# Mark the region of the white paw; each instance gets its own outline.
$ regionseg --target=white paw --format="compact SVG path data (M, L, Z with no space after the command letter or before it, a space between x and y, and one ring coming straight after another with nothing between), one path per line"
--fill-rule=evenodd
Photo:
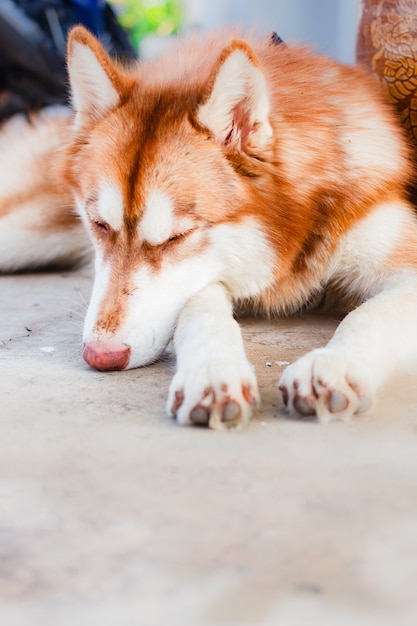
M167 405L168 413L175 417L180 425L202 425L217 429L236 426L248 422L259 404L259 396L257 383L253 368L246 359L225 359L223 354L223 359L215 359L207 357L186 367L179 368L171 383Z
M287 409L291 414L310 415L317 415L320 422L325 423L335 420L348 420L355 414L363 412L369 409L373 403L372 395L363 381L359 379L353 368L349 368L343 357L328 349L324 348L313 351L302 357L285 369L279 382L279 386Z

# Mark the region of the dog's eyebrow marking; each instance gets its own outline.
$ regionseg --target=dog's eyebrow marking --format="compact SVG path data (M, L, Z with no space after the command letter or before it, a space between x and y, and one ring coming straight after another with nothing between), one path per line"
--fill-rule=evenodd
M109 225L114 230L119 230L122 228L124 211L123 202L123 198L120 190L114 183L106 182L101 186L97 195L97 200L95 204L95 208L98 218Z
M142 218L139 224L139 230L142 238L152 245L158 245L163 243L172 236L174 229L174 209L173 202L167 193L156 190L152 190L149 194L147 200Z

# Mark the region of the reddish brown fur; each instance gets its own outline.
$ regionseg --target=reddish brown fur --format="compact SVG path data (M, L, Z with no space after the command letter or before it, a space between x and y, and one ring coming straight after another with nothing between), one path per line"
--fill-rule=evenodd
M123 234L102 237L98 244L112 251L114 277L111 289L120 290L121 276L126 277L144 258L158 270L166 252L174 254L177 242L156 249L136 240L136 230L149 189L156 186L175 199L177 212L190 213L197 222L207 225L240 221L252 215L261 226L280 259L275 270L275 285L260 296L254 307L269 312L297 307L313 296L320 285L323 269L342 236L381 200L391 196L402 196L411 175L408 150L390 109L371 78L360 68L342 67L330 60L314 57L304 50L269 45L269 41L230 44L230 33L209 39L203 46L191 43L170 60L139 66L128 72L111 63L97 42L83 30L75 28L69 41L85 42L93 49L120 95L120 104L101 119L92 119L76 136L67 148L65 176L68 186L83 198L89 198L97 186L97 174L114 181L124 190L125 226ZM236 47L244 49L254 64L263 70L270 92L273 142L267 147L225 145L220 147L196 118L197 107L208 99L221 64ZM347 165L341 134L350 100L358 105L371 99L402 147L402 164L388 174L371 167L355 171ZM117 316L123 316L121 303L112 304L111 310L103 310L99 317L106 330L115 328ZM237 123L244 121L244 113L236 110ZM183 247L180 254L193 254L194 250Z

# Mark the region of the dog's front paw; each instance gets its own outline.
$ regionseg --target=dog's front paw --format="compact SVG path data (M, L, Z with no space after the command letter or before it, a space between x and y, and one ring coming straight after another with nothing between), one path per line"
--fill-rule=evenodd
M302 357L286 368L279 382L279 387L282 393L284 402L287 409L291 414L310 415L317 415L320 422L325 423L335 420L348 420L355 414L363 412L369 409L373 402L372 395L366 385L348 366L343 357L327 349L323 348L313 351Z
M259 404L259 396L257 383L253 368L247 360L241 361L227 361L223 360L210 362L205 361L178 369L171 383L167 407L168 412L175 417L181 425L202 425L217 429L236 426L248 422Z

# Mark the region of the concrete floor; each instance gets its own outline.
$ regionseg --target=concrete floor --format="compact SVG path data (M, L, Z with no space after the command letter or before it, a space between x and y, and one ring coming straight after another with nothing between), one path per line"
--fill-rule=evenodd
M7 626L204 626L208 625L335 626L416 626L417 616L417 376L411 373L397 378L382 393L376 414L326 428L310 420L297 421L285 417L275 384L283 367L276 362L291 361L309 348L323 344L335 328L335 319L308 317L273 323L245 321L244 332L249 356L257 368L263 400L261 415L247 429L225 432L179 428L163 410L173 366L166 362L126 373L99 373L88 369L79 355L82 319L92 280L85 271L0 278L3 312L0 321L0 624Z

